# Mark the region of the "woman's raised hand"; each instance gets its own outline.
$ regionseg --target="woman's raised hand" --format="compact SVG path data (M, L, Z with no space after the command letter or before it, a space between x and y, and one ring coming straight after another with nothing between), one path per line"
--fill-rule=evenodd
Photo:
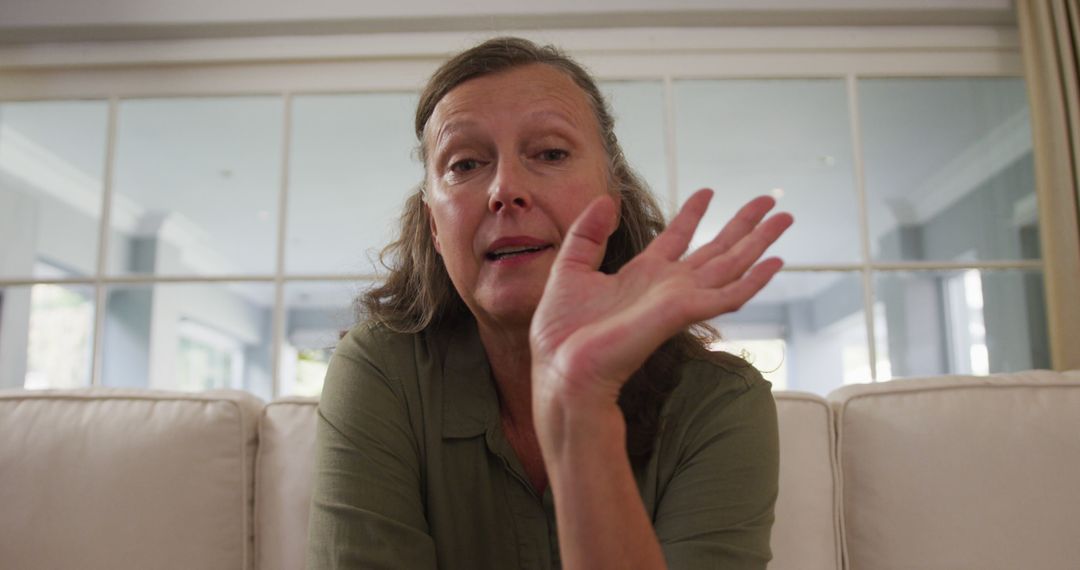
M533 407L539 423L551 407L588 409L615 407L621 386L665 340L694 323L736 310L763 288L783 264L777 257L759 261L765 250L792 224L792 216L782 212L762 221L775 202L765 195L747 203L713 240L684 258L684 254L713 194L710 190L700 190L691 197L666 229L641 253L612 276L598 271L616 216L614 200L605 196L592 201L571 227L562 244L531 325L530 336L532 363Z

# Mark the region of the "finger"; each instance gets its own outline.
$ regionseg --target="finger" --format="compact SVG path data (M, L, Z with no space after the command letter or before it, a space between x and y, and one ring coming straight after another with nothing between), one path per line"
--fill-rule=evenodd
M617 222L614 201L608 196L601 196L591 202L572 224L560 246L554 267L567 266L582 266L590 270L598 269L604 255L606 241L614 229Z
M713 195L712 190L703 189L694 193L683 206L679 212L667 227L649 246L646 250L654 252L671 261L678 260L686 250L700 221L704 214Z
M757 226L768 212L775 206L775 200L768 196L758 196L743 206L715 237L708 243L699 248L687 258L687 262L694 268L698 267L710 259L725 252Z
M738 279L762 257L763 253L793 224L793 217L786 213L779 213L769 218L757 226L750 234L743 237L730 250L705 262L698 270L702 285L710 287L720 287Z
M774 257L766 259L755 265L739 279L721 288L702 292L699 298L703 306L700 311L706 315L702 320L737 311L766 286L783 266L782 260Z

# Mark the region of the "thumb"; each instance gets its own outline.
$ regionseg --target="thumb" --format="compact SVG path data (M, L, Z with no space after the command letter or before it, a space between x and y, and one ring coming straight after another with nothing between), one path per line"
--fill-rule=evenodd
M595 270L599 267L605 252L607 239L614 230L617 222L614 202L610 196L604 195L593 200L578 217L571 226L562 244L554 266L556 270L563 267L591 270Z

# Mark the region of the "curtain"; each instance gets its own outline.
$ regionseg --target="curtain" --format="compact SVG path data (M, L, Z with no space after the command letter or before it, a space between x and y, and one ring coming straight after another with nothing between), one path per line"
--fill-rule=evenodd
M1059 370L1080 369L1080 230L1080 84L1080 3L1076 0L1017 0L1016 5L1031 116L1036 178L1040 215L1040 228L1047 297L1047 312L1053 367Z

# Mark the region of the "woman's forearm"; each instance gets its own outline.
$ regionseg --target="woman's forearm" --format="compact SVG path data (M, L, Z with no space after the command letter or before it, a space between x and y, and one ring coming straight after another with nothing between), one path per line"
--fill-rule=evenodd
M559 423L555 433L562 434L553 440L549 438L544 450L544 458L554 499L562 564L565 569L662 569L666 566L659 544L636 484L625 447L625 422L618 406L599 410L560 411L548 420Z

